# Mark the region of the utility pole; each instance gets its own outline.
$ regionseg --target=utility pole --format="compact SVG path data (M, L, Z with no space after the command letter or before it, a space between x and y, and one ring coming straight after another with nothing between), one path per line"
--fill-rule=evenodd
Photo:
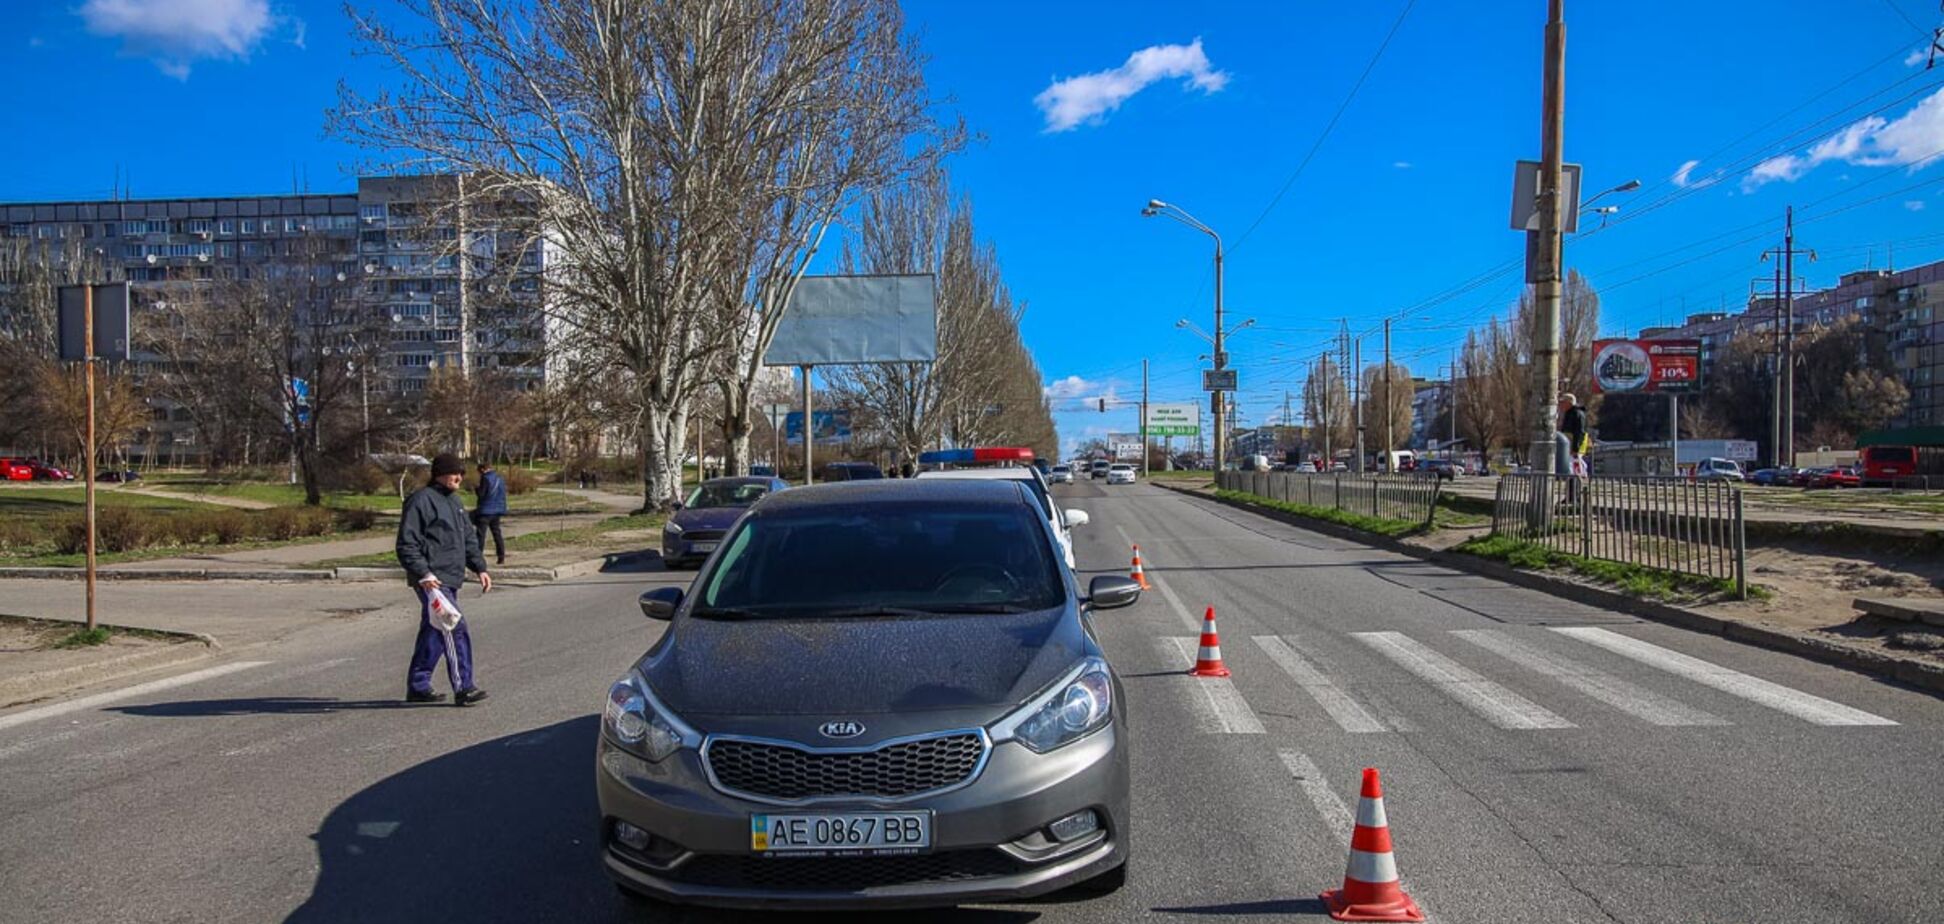
M1361 337L1352 340L1353 366L1353 388L1352 400L1355 417L1355 456L1352 470L1357 474L1363 474L1365 463L1365 432L1363 406L1361 352Z
M1215 261L1213 360L1218 379L1227 362L1227 355L1224 349L1223 250L1221 239L1211 232L1216 242ZM1214 467L1217 472L1222 471L1225 456L1224 433L1222 415L1225 393L1217 389L1211 396L1211 404L1214 410Z
M1143 477L1151 476L1150 451L1148 431L1149 409L1149 362L1145 357L1142 361L1142 393L1139 430L1142 448L1142 467Z
M1782 326L1779 322L1775 327L1774 347L1771 359L1771 389L1772 395L1771 418L1771 450L1775 466L1788 466L1791 455L1784 450L1782 439L1782 401L1780 388L1782 357ZM1779 314L1783 312L1782 275L1781 261L1777 260L1774 269L1775 282L1772 291L1772 304L1774 313Z
M1541 163L1538 175L1537 204L1538 230L1529 234L1527 252L1527 281L1533 285L1539 324L1532 355L1532 390L1537 412L1530 452L1530 466L1535 473L1554 474L1559 358L1561 337L1562 255L1562 177L1565 64L1565 28L1563 18L1563 0L1550 0L1544 50Z
M1788 465L1793 461L1794 433L1794 412L1793 389L1795 364L1793 299L1795 286L1793 258L1796 253L1806 253L1813 261L1816 257L1813 250L1799 250L1794 247L1793 226L1793 209L1791 205L1785 212L1785 234L1783 247L1765 250L1761 258L1765 261L1777 256L1775 271L1775 309L1780 315L1777 332L1775 380L1778 384L1774 401L1772 433L1775 449L1776 465Z
M1382 377L1384 406L1382 415L1385 439L1383 448L1384 456L1383 471L1390 472L1390 453L1394 446L1394 439L1392 401L1391 345L1390 333L1392 320L1388 317L1383 320L1383 365Z
M1333 390L1329 383L1329 377L1322 374L1327 368L1328 352L1326 351L1318 357L1312 381L1318 382L1317 391L1321 406L1321 428L1323 452L1321 471L1327 471L1333 460L1332 434L1333 426L1331 395Z
M86 404L85 509L86 531L85 554L85 613L86 629L91 632L97 627L96 612L97 551L96 536L97 520L96 485L96 416L94 310L94 285L83 284L83 326L85 393Z
M1450 410L1449 432L1450 438L1447 452L1447 456L1455 461L1455 452L1458 410L1458 371L1459 367L1456 352L1454 351L1450 372L1449 392Z

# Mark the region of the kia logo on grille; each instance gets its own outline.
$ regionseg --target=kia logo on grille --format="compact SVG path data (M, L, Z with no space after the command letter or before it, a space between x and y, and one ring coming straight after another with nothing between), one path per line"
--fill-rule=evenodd
M861 723L853 721L831 721L820 725L819 732L826 737L833 738L851 738L862 734L866 729Z

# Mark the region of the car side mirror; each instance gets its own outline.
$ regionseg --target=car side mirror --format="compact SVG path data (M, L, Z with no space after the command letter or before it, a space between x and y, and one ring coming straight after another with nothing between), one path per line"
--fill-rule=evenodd
M638 602L643 615L647 618L666 621L671 619L676 608L684 598L684 590L679 587L658 587L641 593Z
M1090 524L1090 515L1084 510L1070 508L1063 510L1069 527L1082 527Z
M1102 575L1092 579L1086 604L1093 610L1104 610L1126 607L1138 601L1141 593L1140 585L1130 578L1114 575Z

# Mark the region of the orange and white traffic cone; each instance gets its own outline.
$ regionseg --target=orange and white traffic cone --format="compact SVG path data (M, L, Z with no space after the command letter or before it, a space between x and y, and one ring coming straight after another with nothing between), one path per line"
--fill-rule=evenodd
M1344 921L1375 922L1423 922L1425 918L1421 910L1403 890L1392 849L1378 771L1373 767L1363 770L1362 787L1343 887L1320 894L1332 918Z
M1144 590L1152 590L1151 586L1145 577L1144 569L1139 552L1138 544L1134 544L1130 578L1136 582Z
M1201 635L1198 654L1196 663L1188 674L1204 677L1229 677L1231 672L1225 667L1221 653L1213 606L1206 609Z

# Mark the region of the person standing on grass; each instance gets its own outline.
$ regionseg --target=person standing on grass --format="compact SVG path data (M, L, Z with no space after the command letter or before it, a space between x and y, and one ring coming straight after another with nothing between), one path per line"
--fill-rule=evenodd
M490 530L495 551L495 564L505 564L505 543L501 524L502 518L507 512L507 486L503 477L499 475L491 463L483 461L478 464L479 480L476 490L476 504L473 514L473 520L479 534L479 543L483 550L486 534Z
M468 622L462 619L447 635L432 622L432 596L438 594L455 607L467 568L477 573L482 593L491 591L492 582L475 527L469 522L457 492L463 477L463 464L453 453L441 453L432 462L430 483L412 494L404 505L395 546L396 556L421 601L421 622L408 674L407 702L422 703L443 701L446 696L432 691L432 673L443 656L453 670L455 705L466 706L487 697L474 681Z

